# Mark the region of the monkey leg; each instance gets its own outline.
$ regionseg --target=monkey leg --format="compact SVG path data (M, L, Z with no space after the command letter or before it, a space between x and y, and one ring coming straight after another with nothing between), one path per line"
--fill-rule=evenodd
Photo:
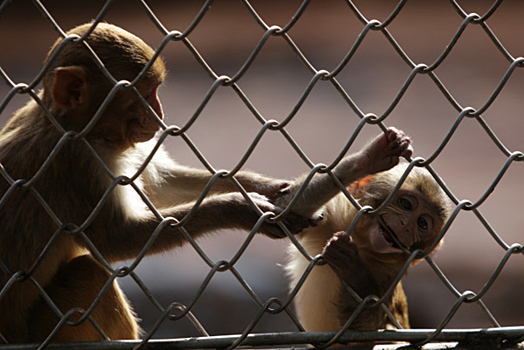
M396 287L394 292L392 296L392 303L391 310L393 315L399 323L404 329L409 329L410 327L408 312L408 306L407 299L405 293L403 289L402 283L399 283ZM388 322L388 328L394 329L395 327Z
M84 255L74 259L61 269L45 289L47 293L63 314L74 308L88 309L110 277L110 273L90 255ZM140 331L136 318L125 296L115 281L105 294L91 315L92 318L110 339L137 339ZM29 327L29 332L31 340L36 342L44 340L52 331L59 321L58 317L44 300L40 300L31 312L31 321ZM76 326L64 325L52 340L57 342L78 341L89 341L104 340L100 334L90 322L87 320ZM68 319L75 322L82 316L78 311Z

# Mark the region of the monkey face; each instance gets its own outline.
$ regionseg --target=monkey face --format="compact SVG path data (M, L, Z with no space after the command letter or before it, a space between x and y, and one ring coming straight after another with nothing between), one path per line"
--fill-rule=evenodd
M418 249L425 249L429 246L439 233L441 220L433 214L434 210L426 198L416 191L402 190L392 200L390 204L379 214L381 221L376 217L372 218L372 223L369 232L369 241L373 250L378 253L385 254L402 254L402 250L401 245L405 249L411 251Z
M128 139L130 139L134 142L144 142L150 140L156 133L159 129L159 126L154 115L151 114L148 109L132 91L128 91L135 96L128 96L128 101L126 111L124 115L127 120L123 125L128 129L124 131ZM163 119L163 110L158 95L158 86L146 86L147 89L138 89L146 101L153 110L159 119ZM140 90L145 90L145 92L141 92Z
M130 119L128 126L128 133L130 138L134 140L134 142L144 142L150 140L160 128L154 117L150 114L143 105L138 108L139 112L135 117ZM154 94L146 98L147 101L160 119L163 117L162 111L162 107L158 98L155 90Z
M121 90L113 99L104 114L95 127L91 136L97 139L102 139L124 149L132 146L133 144L150 140L160 128L158 121L138 95L139 94L144 98L159 119L163 120L163 112L158 93L158 85L149 82L145 82L137 87L136 92L132 89Z
M377 253L384 254L401 254L402 252L401 248L397 244L387 228L380 224L378 220L372 218L373 224L369 233L369 238L372 250Z

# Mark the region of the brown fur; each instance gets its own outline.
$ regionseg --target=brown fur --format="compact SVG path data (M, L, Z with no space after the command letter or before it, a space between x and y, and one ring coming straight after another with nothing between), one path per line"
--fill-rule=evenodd
M328 265L316 266L305 281L294 300L300 322L307 331L338 331L353 314L359 304L344 285L349 286L363 299L370 295L383 296L397 277L409 256L395 248L396 244L386 240L375 216L363 215L349 234L345 233L355 219L358 211L343 194L336 195L337 190L328 176L318 176L312 182L316 187L315 191L305 192L294 211L305 214L320 210L323 217L318 226L306 229L297 236L299 242L312 257L321 254ZM406 249L425 249L434 241L449 215L450 201L425 169L414 168L397 194L380 214ZM406 168L405 164L397 165L400 155L411 156L409 141L400 131L390 129L390 137L379 136L361 151L344 159L334 170L335 174L345 173L345 179L338 176L342 183L361 205L378 208L391 192ZM364 309L348 328L358 330L372 330L389 327L391 323L380 307ZM409 328L406 298L400 282L385 303L402 327ZM302 276L309 263L293 245L290 249L290 261L286 268L291 279L290 286L294 288ZM401 198L411 200L412 210L407 210L400 205ZM396 149L388 146L395 143L405 145ZM329 201L323 206L323 200L316 199L326 197ZM292 189L286 201L297 192ZM427 229L423 230L425 220L429 221ZM316 191L327 195L315 196Z
M134 181L134 185L147 195L162 217L154 214L131 186L118 185L109 193L110 188L119 176L133 177L152 149L155 141L143 142L152 138L159 127L157 121L163 117L157 89L165 76L165 66L159 58L135 85L136 90L130 88L119 91L93 126L89 124L113 85L101 72L82 43L71 42L63 48L59 39L47 57L52 58L58 49L63 49L50 63L51 69L45 74L40 98L55 118L58 126L34 100L18 110L0 134L0 163L13 181L21 181L19 185L12 185L8 179L0 178L0 195L4 203L0 208L0 286L5 294L0 300L0 333L10 342L43 341L61 320L40 294L29 277L43 288L61 313L66 313L76 307L88 310L112 274L91 253L91 243L108 263L137 257L163 219L169 217L184 220L212 175L207 171L180 166L170 159L163 149L158 150L152 161ZM195 238L222 228L238 228L250 231L259 217L229 179L219 179L191 218L185 222L184 228ZM154 51L137 37L113 25L99 23L86 40L115 79L133 81L154 55ZM110 339L137 339L139 326L125 298L115 281L89 316ZM267 199L275 197L286 182L242 171L236 177L247 191L261 194L250 193L253 202L263 211L278 211ZM88 321L78 325L64 325L52 340L59 341L98 340L102 337ZM183 245L186 240L178 228L166 224L146 253L153 254ZM287 218L290 230L295 233L307 226L307 220L296 215ZM283 233L277 225L263 224L261 232L273 238L284 237ZM91 23L72 29L69 34L82 35L91 28ZM62 130L86 133L84 138L73 137L65 138ZM139 96L143 96L156 114L155 119ZM81 313L75 312L69 320L77 320Z
M46 288L46 292L60 310L72 310L76 308L88 310L110 278L110 273L89 255L83 255L72 260L54 276L51 282ZM98 303L91 316L110 339L133 339L139 332L133 312L127 304L127 300L116 283L112 283L109 290ZM32 308L30 312L31 316L29 327L31 331L29 341L40 341L50 334L57 322L57 318L50 310L46 303L41 298ZM58 342L71 340L82 341L104 340L101 335L89 321L80 323L77 327L65 327L53 340ZM76 312L69 320L77 322L83 314Z

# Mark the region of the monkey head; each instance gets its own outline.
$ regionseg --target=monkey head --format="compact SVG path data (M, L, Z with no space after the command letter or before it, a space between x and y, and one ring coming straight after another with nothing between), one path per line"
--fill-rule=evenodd
M87 140L109 143L112 148L126 149L137 142L150 140L159 129L159 123L143 102L139 95L146 101L159 119L163 118L162 106L158 97L158 87L165 80L166 70L163 60L158 56L146 71L145 67L153 60L155 53L146 43L136 36L116 26L105 23L98 23L83 42L78 40L70 41L61 47L63 39L57 40L45 61L50 66L43 78L43 101L61 125L67 130L80 131L93 119L114 85L97 64L93 54L93 51L106 69L115 80L132 82L142 73L142 78L133 84L135 90L130 86L120 89L105 106L104 111L87 135ZM91 31L92 25L88 23L72 29L66 34L82 36Z
M351 234L362 254L369 254L382 260L406 260L405 250L412 252L418 249L425 250L434 242L450 214L451 203L449 199L426 169L420 168L413 168L405 181L386 207L379 213L362 217ZM393 168L393 169L364 178L352 184L349 189L350 193L358 200L360 205L364 206L368 205L376 209L385 201L408 166L404 162Z

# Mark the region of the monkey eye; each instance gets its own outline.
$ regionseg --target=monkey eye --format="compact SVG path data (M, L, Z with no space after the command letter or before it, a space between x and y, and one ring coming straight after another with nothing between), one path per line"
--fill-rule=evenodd
M428 223L426 219L421 216L417 220L417 225L420 229L425 230L428 228Z
M411 211L413 208L411 201L410 201L404 197L402 197L399 199L399 203L402 208L406 210Z

